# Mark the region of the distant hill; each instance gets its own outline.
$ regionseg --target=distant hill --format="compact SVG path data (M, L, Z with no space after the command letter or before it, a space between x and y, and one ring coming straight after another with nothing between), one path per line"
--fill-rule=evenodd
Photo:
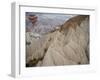
M34 15L38 17L36 18L38 18L36 23L33 25L32 24L30 20L26 19L26 27L32 27L32 32L38 33L41 34L46 33L50 31L54 30L54 28L63 24L64 22L65 24L65 20L66 21L72 17L77 15L72 15L58 14L44 13L38 13L28 12L27 11L26 16ZM33 27L34 25L34 29Z

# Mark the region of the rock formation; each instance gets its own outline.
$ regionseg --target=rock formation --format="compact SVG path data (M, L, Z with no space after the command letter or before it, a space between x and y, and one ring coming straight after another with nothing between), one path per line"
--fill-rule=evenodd
M85 15L80 15L72 18L67 21L59 28L55 28L55 30L43 35L38 34L31 32L27 32L26 35L26 65L27 67L38 66L53 66L68 65L72 65L85 64L89 64L89 16Z

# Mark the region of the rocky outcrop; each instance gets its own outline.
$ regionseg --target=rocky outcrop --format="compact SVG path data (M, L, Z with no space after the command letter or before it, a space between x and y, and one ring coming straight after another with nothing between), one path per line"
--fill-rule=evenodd
M26 61L27 67L32 66L52 66L69 65L86 64L90 63L89 62L89 16L77 16L70 19L61 26L61 28L58 28L53 31L43 35L35 34L31 32L27 32L26 35Z

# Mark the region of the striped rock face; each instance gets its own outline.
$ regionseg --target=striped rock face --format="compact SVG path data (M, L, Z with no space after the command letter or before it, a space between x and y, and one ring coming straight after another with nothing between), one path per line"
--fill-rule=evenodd
M55 30L43 35L35 34L37 33L27 32L26 35L26 63L29 65L26 67L39 66L55 66L66 65L70 65L89 64L89 16L77 16L70 19L63 24L62 27L58 29L58 28Z
M34 63L32 66L36 65L39 61L41 61L44 57L51 42L53 38L52 34L46 34L48 35L44 34L46 35L41 35L31 32L27 32L26 35L26 63L28 64L32 64L33 61Z

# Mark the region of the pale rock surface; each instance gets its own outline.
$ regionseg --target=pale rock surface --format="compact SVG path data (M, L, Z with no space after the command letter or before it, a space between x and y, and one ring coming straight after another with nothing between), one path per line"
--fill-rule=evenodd
M88 64L89 62L89 22L87 21L90 21L86 18L85 20L81 22L80 26L77 26L76 29L70 28L69 29L68 31L67 29L67 34L63 34L66 32L61 32L58 30L54 30L56 31L52 32L42 35L38 36L40 38L33 37L29 35L35 35L27 32L26 34L30 37L25 41L29 41L32 43L28 46L26 46L26 51L27 49L26 53L27 57L26 56L27 64L30 60L34 60L35 59L39 61L36 64L36 66L52 66L69 65L84 64Z

